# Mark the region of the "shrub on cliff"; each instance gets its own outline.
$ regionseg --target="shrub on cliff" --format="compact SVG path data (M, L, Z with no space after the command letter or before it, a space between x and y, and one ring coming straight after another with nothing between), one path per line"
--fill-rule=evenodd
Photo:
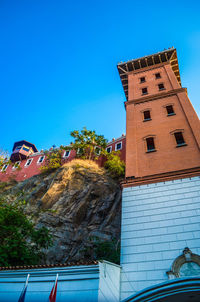
M45 160L45 164L41 166L40 170L42 171L40 172L46 172L51 171L60 167L61 167L62 163L62 149L53 149L49 151L45 151L44 153L46 157Z
M0 266L10 266L35 264L39 264L42 258L44 260L44 253L40 250L48 248L51 244L51 237L45 227L39 229L35 229L32 224L23 213L19 208L1 202L0 205Z
M125 173L125 162L120 159L120 155L118 151L114 151L108 154L107 155L107 160L104 166L110 173L112 177L116 178L123 177L124 177Z

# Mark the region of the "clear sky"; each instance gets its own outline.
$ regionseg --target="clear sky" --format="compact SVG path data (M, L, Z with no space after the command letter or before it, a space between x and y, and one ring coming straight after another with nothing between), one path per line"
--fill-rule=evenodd
M0 84L1 118L0 147L10 151L15 141L25 139L35 144L38 149L49 148L54 144L57 146L70 143L70 131L80 129L84 126L110 139L119 137L125 130L125 112L123 103L125 98L116 65L120 62L151 54L173 46L177 48L182 83L182 87L187 87L190 98L196 111L200 115L199 99L200 41L200 1L159 1L103 0L99 1L79 0L75 1L61 0L9 0L0 0Z

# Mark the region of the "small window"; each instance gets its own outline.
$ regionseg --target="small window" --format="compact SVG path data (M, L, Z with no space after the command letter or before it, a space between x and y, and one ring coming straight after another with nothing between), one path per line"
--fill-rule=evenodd
M158 83L158 87L160 91L163 90L165 90L164 84L163 83L160 83L159 85Z
M144 88L142 88L142 95L144 95L148 94L148 91L146 87Z
M176 140L177 146L178 147L183 146L187 145L186 144L183 137L182 132L178 132L174 133L174 135Z
M25 167L30 166L31 163L33 159L28 159L25 165Z
M143 112L144 116L144 121L148 121L152 119L151 118L150 111L148 110Z
M66 150L64 153L63 157L69 157L70 153L70 150Z
M156 79L160 79L161 77L160 73L156 73L155 76Z
M30 148L26 147L24 147L21 149L25 151L28 152Z
M41 164L44 160L45 156L40 156L37 162L39 164Z
M111 153L112 149L112 146L106 148L107 153Z
M14 151L17 151L21 149L23 147L21 146L17 146Z
M95 151L96 155L100 155L101 152L101 148L97 147L95 147Z
M17 162L16 161L12 168L14 170L20 167L20 161Z
M6 171L6 170L8 166L8 164L6 164L2 167L1 171L3 172Z
M79 154L80 155L84 153L84 149L82 148L78 148L77 150L77 154Z
M120 143L115 144L115 151L117 151L122 149L122 142L118 142Z
M147 152L151 152L156 150L155 149L154 138L152 137L148 138L146 138L147 150Z
M140 83L142 83L146 82L145 77L141 77L140 79Z
M166 108L168 116L175 115L175 113L172 105L168 105L170 106L166 106Z

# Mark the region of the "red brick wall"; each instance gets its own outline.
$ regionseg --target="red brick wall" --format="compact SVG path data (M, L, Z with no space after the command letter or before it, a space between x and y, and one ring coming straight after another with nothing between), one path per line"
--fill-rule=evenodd
M126 121L127 128L126 133L127 142L126 147L126 177L134 176L139 177L180 170L187 169L200 166L200 122L189 100L185 91L180 86L173 71L172 70L170 64L163 64L163 66L146 68L145 71L136 72L129 75L128 81L129 85L129 100L126 104L126 110L127 114ZM178 148L173 134L170 133L178 129L183 129L183 135L187 146L180 147ZM154 136L156 152L147 153L145 137ZM173 104L176 115L167 116L165 105ZM151 114L151 120L144 122L143 111L150 110ZM141 95L141 86L148 87L148 95L144 96ZM166 89L163 91L158 91L157 83L163 83ZM146 82L140 85L139 78L146 76ZM161 72L161 79L155 79L155 73Z
M18 181L22 181L40 173L40 167L45 164L45 160L40 164L37 163L40 156L45 155L41 153L29 157L29 159L33 159L30 165L26 167L25 165L27 161L27 159L20 162L20 169L13 169L13 166L10 164L7 168L5 172L0 171L0 181L7 181L11 178L13 178L17 180ZM126 140L125 136L112 142L107 146L112 146L112 150L115 150L115 144L121 141L122 141L122 150L120 150L121 158L121 159L125 161ZM75 158L76 156L76 152L75 150L71 150L69 156L70 157L62 157L63 164L68 162ZM102 167L105 161L101 156L97 162ZM64 155L65 151L64 150L62 155Z

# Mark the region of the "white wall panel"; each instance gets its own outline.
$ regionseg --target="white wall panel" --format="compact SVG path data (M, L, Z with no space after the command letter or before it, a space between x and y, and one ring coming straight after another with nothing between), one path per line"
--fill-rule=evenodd
M123 189L122 206L121 250L121 264L122 268L121 287L121 300L136 292L157 283L163 282L168 280L166 272L170 270L174 259L180 255L185 247L189 247L193 253L200 253L200 248L200 177L189 178L131 187Z

